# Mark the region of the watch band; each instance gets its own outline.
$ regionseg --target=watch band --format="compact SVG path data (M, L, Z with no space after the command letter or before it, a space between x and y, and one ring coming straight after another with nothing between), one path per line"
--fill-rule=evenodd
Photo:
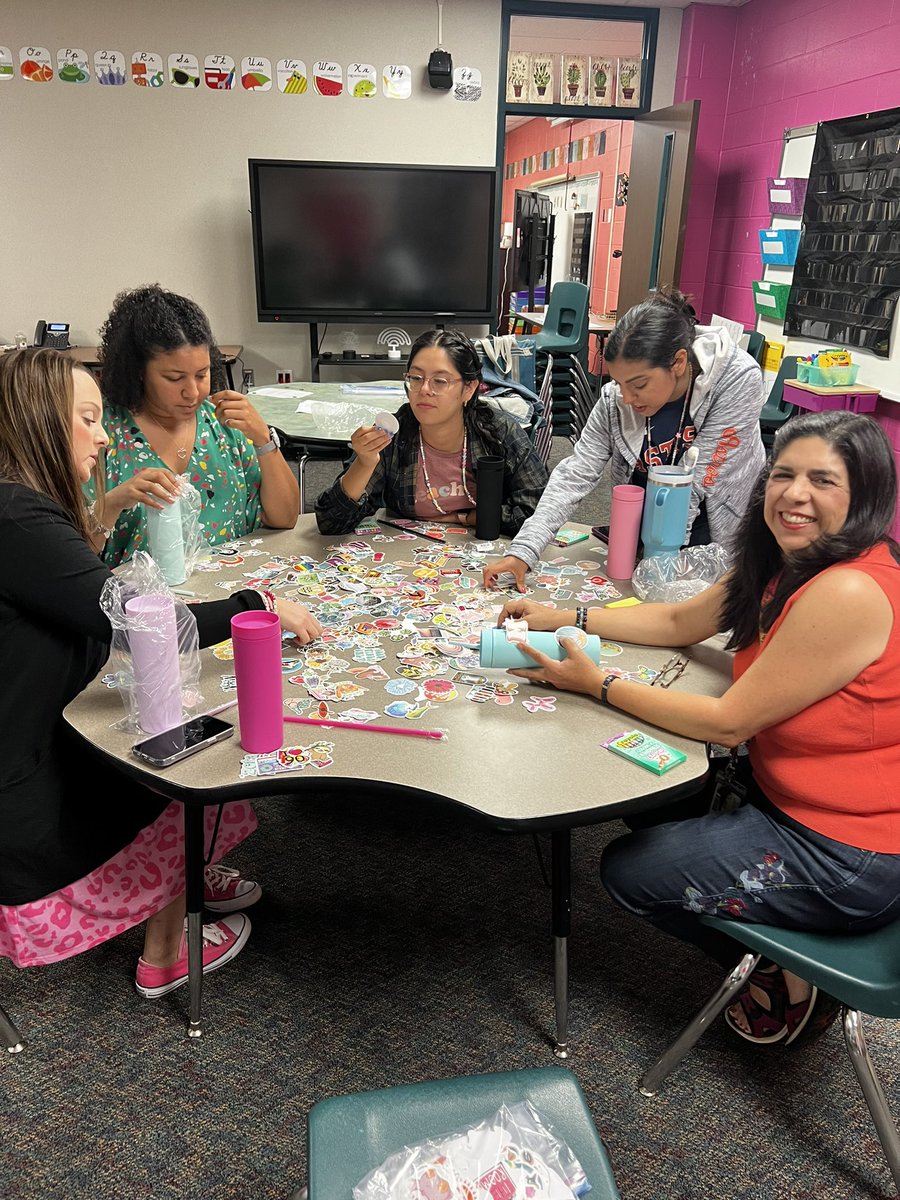
M270 438L267 442L255 448L256 453L258 458L264 455L280 449L280 439L273 427L269 427Z
M610 707L615 707L608 697L608 692L611 682L617 677L611 674L607 674L604 679L601 687L600 696L600 702L603 706Z

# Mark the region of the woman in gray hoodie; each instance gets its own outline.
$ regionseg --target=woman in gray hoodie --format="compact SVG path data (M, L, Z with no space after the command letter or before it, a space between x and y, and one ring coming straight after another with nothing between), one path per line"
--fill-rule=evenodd
M536 566L543 550L579 504L598 484L607 462L611 461L611 485L630 483L646 486L648 466L678 464L690 446L697 450L686 539L688 546L716 542L729 548L765 459L758 421L765 396L760 366L734 343L723 328L700 326L686 298L675 289L656 292L622 316L608 338L605 360L612 381L604 386L571 456L555 467L534 514L525 522L511 544L509 555L485 567L484 584L491 587L499 574L513 573L519 591L525 591L525 573Z

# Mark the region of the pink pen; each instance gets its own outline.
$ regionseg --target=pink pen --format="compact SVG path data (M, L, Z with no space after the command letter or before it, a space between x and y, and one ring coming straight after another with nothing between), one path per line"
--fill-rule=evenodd
M358 722L291 716L285 716L284 721L292 723L336 729L351 729L424 738L434 740L446 740L447 734L440 730L406 729L397 727L369 724Z

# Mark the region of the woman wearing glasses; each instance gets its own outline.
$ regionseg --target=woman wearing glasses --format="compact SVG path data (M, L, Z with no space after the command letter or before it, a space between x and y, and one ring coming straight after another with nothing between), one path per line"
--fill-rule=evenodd
M670 934L692 942L731 968L737 957L734 942L698 922L701 914L809 931L860 933L900 919L900 550L888 533L896 512L897 480L892 447L876 422L851 412L831 411L795 417L781 428L738 533L736 565L729 575L686 603L563 612L520 599L506 605L499 617L526 618L530 628L552 630L575 622L606 638L653 645L688 646L727 630L734 655L734 683L720 698L690 694L690 665L680 677L674 662L661 689L616 678L567 641L567 658L559 664L530 649L536 668L512 672L537 682L587 695L645 725L734 748L749 740L752 775L734 782L727 768L712 811L691 820L671 821L671 810L659 810L660 824L628 834L609 845L602 862L603 882L615 902ZM734 1032L756 1043L790 1042L825 1028L837 1003L818 995L811 985L770 964L757 970L726 1018Z
M405 518L474 526L476 502L475 464L481 456L502 456L504 463L501 532L513 535L534 511L547 480L547 473L523 429L511 418L478 398L481 374L479 357L471 340L459 331L434 329L421 335L410 349L405 380L408 402L396 413L400 430L393 437L372 426L359 427L351 437L354 459L335 483L317 498L315 509L318 526L323 535L348 532L381 507Z

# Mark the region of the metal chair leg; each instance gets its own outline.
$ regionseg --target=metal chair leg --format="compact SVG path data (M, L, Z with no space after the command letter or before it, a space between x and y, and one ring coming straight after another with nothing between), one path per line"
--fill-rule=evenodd
M896 1187L900 1193L900 1136L891 1115L883 1089L869 1054L862 1027L861 1012L845 1007L843 1011L843 1027L845 1044L875 1126L886 1159Z
M301 454L297 461L297 470L300 500L300 506L299 510L301 515L306 511L305 506L305 468L310 456L306 454Z
M23 1048L23 1044L21 1036L3 1008L0 1006L0 1040L9 1053L19 1053Z
M644 1075L639 1082L639 1089L642 1095L649 1097L655 1096L661 1084L693 1047L711 1023L716 1019L736 993L744 987L751 973L755 968L761 956L748 951L738 964L729 974L712 997L694 1017L660 1058Z

